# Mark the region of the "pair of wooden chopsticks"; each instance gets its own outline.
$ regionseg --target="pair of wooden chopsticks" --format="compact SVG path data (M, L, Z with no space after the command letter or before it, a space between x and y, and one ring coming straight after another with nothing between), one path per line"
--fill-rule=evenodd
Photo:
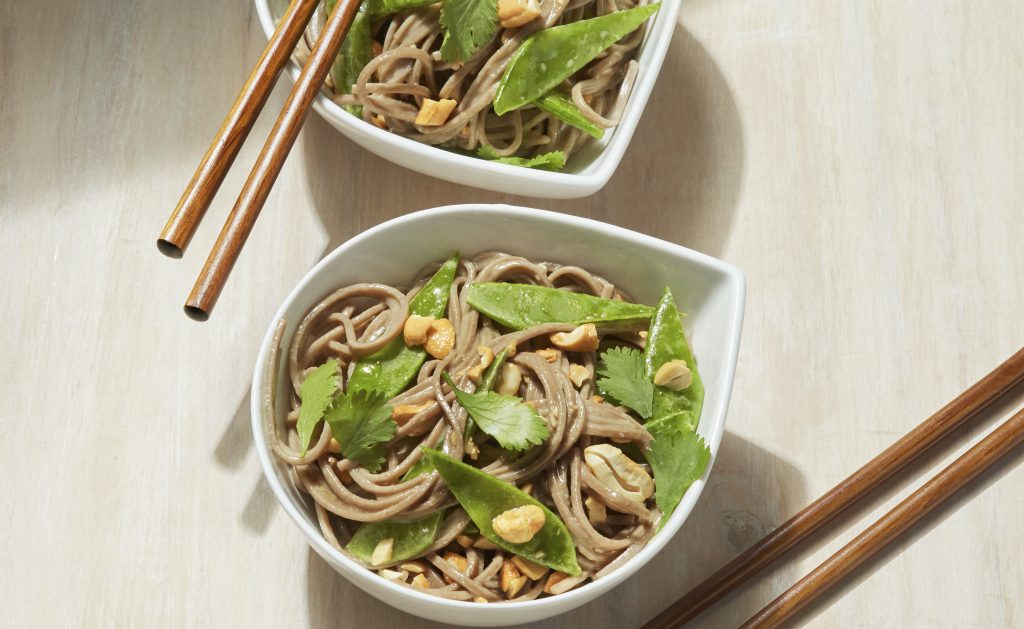
M745 582L880 485L1016 385L1024 380L1024 352L1024 347L1010 358L891 446L700 584L645 625L642 629L664 629L681 626ZM951 464L746 622L742 627L760 629L779 626L881 550L973 479L1024 441L1024 409L1016 413Z
M248 178L184 307L186 314L195 320L207 320L307 116L312 103L338 53L358 8L360 0L339 0L331 13ZM320 0L292 0L273 35L157 241L158 249L170 257L181 257L264 105L279 75L303 33Z

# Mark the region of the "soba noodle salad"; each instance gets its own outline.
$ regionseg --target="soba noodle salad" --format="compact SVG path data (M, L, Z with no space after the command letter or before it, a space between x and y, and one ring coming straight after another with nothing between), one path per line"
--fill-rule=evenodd
M554 170L562 169L568 157L618 123L637 75L638 65L634 56L644 37L643 24L660 6L641 0L364 0L332 69L327 86L334 100L354 115L381 128L421 142L505 163ZM325 0L313 18L299 53L300 60L320 32L336 0Z
M492 252L461 260L457 255L427 270L406 289L372 283L351 284L324 297L296 327L287 356L291 407L272 452L294 472L295 484L311 497L324 538L337 550L391 582L447 599L494 603L556 595L610 574L635 555L660 528L707 465L710 451L695 432L705 391L669 289L655 306L633 303L621 289L585 269ZM279 324L268 369L277 374L284 321ZM263 402L273 417L275 384L270 376Z

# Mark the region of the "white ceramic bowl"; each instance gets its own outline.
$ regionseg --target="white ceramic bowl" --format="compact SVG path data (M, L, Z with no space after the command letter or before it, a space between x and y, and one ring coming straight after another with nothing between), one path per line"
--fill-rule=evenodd
M551 172L491 162L429 146L380 129L349 114L322 93L314 100L314 108L333 126L353 141L381 157L407 168L438 178L460 184L506 193L551 198L579 198L595 193L607 183L621 160L642 114L669 46L682 0L662 0L661 8L648 24L647 36L638 54L639 74L620 123L599 141L593 141L582 151L573 156L563 172ZM274 31L276 18L282 14L288 3L284 0L254 0L262 27L269 38ZM288 71L294 81L300 69L292 63Z
M265 418L261 403L266 363L276 321L287 320L282 355L286 355L295 325L323 296L343 285L365 281L404 285L423 267L456 251L466 255L488 250L503 250L530 258L578 265L602 275L641 302L655 304L665 286L670 286L682 312L707 392L698 431L710 446L713 464L722 437L738 351L746 286L741 271L716 259L652 237L591 220L539 210L499 205L458 205L425 210L388 221L349 240L318 263L292 291L276 314L259 352L251 395L254 439L263 470L276 497L315 551L332 567L364 591L400 609L429 619L461 625L490 626L530 622L565 612L598 597L626 579L663 549L688 517L704 487L711 464L702 479L691 486L670 520L631 561L605 578L558 596L526 602L487 605L436 598L386 581L337 552L323 539L310 501L292 485L287 468L273 457L267 445L275 418ZM288 384L284 362L279 366L278 419L285 416Z

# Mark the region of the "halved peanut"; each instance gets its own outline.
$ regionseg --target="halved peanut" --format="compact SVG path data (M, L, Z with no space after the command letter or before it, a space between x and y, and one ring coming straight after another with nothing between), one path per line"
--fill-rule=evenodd
M423 403L415 405L405 404L401 404L393 407L392 414L392 418L398 426L403 426L413 417L420 412L432 406L435 403L432 401L428 401Z
M388 563L392 558L394 543L394 538L386 538L379 541L374 550L371 556L371 564L375 566Z
M439 126L444 124L458 103L452 99L442 99L438 101L429 98L425 98L422 103L419 111L415 120L415 124L423 126Z
M548 348L540 349L535 352L535 353L540 356L546 361L550 363L557 362L561 356L561 352L556 349Z
M655 385L663 386L676 391L680 391L689 387L692 383L692 374L685 361L681 360L673 360L665 363L657 370L654 376L653 381Z
M654 481L642 467L624 454L621 450L609 444L598 444L585 448L584 453L584 460L589 469L604 485L631 500L642 503L654 493Z
M523 574L535 581L540 579L548 572L548 568L541 565L525 559L519 556L513 556L511 560L518 570Z
M435 317L417 315L413 314L407 318L403 328L403 337L407 346L418 346L422 345L426 342L428 333L431 326L435 322Z
M495 389L497 393L509 396L514 396L518 393L522 380L522 376L520 368L516 364L507 363L502 365L497 384Z
M551 342L558 348L566 351L579 352L592 351L597 349L600 342L595 324L585 324L577 327L571 332L563 332L552 334L550 337Z
M590 370L583 366L574 363L569 366L569 378L578 389L592 376Z
M545 521L545 515L542 509L535 505L526 505L507 510L492 519L492 527L495 533L503 539L512 543L525 543L529 541L543 528Z
M499 0L498 5L498 17L500 25L504 28L516 28L534 20L540 16L541 12L539 4L536 0Z
M434 320L429 328L424 346L427 352L436 359L444 359L455 345L455 330L450 321L446 318Z

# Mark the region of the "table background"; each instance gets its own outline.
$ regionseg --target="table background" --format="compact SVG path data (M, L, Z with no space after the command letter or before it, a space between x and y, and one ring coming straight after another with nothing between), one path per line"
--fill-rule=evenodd
M285 292L328 250L369 226L414 209L467 201L514 202L587 216L642 231L720 257L745 270L749 286L746 322L728 429L710 484L687 525L663 554L611 595L541 626L631 627L637 625L898 437L1020 347L1024 301L1024 219L1024 11L1017 2L954 0L815 1L687 0L652 101L622 165L604 191L588 199L560 202L513 197L453 186L396 167L350 144L315 115L308 121L211 321L201 325L184 318L180 307L262 141L248 144L184 261L159 256L153 242L264 42L251 6L243 1L0 2L0 521L0 623L6 626L429 626L360 593L310 552L263 482L249 433L249 383L257 346ZM1024 627L1023 467L1021 451L797 622L816 627ZM739 623L994 424L994 412L902 477L902 482L818 536L804 549L705 615L700 626L725 627ZM286 92L280 85L267 110L278 110ZM272 118L264 116L255 134L264 138Z

